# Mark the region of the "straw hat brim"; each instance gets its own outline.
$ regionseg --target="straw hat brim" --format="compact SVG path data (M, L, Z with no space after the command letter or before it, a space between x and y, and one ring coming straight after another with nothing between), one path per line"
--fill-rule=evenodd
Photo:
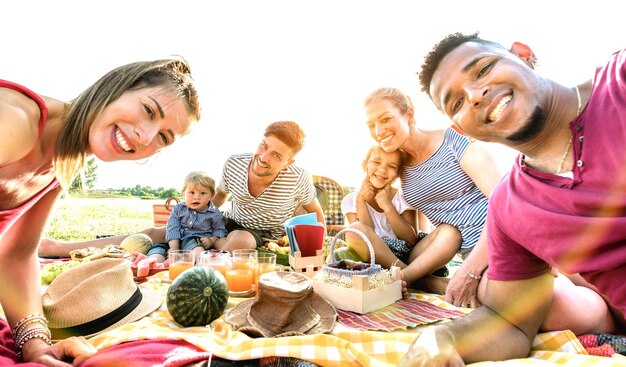
M136 308L117 322L97 332L86 335L79 335L71 331L71 325L66 328L51 328L53 342L63 339L73 336L82 336L89 338L114 329L120 326L137 321L155 311L162 305L162 296L154 290L145 287L137 286L142 296L142 300Z
M275 334L268 334L250 324L247 318L251 308L257 298L252 298L241 302L228 312L225 317L225 321L233 326L233 330L243 332L251 337L273 337L296 336L321 334L330 332L334 326L337 316L336 308L324 298L314 292L309 296L312 308L319 314L320 318L319 322L305 333L294 331L286 331Z

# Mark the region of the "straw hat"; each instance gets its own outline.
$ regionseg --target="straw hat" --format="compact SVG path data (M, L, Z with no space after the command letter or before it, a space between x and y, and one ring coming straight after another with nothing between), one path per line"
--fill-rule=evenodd
M104 258L85 263L65 271L52 281L42 297L43 311L49 322L49 327L55 340L62 339L72 336L83 336L90 337L97 334L137 320L159 308L163 298L157 293L149 289L137 286L133 279L130 262L124 259L114 258Z
M314 292L311 280L302 274L291 272L271 272L261 275L259 282L259 290L256 297L242 302L229 311L225 318L226 322L233 325L234 330L239 330L253 337L276 337L296 335L310 335L331 332L338 314L333 305Z

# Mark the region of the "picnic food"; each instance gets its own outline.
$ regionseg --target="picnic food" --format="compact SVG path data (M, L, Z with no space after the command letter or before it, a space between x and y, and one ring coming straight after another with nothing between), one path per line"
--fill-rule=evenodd
M289 254L290 250L289 246L282 247L277 244L277 242L268 242L267 244L267 248L270 250L279 254Z
M137 265L137 271L136 276L139 278L148 276L151 268L155 266L157 263L157 259L153 257L146 257L138 262Z
M41 285L49 285L58 275L67 270L81 264L81 261L75 260L65 261L61 260L57 260L51 263L44 264L41 269Z
M168 289L166 299L167 308L173 319L184 327L195 326L205 326L221 316L228 302L229 293L226 281L222 274L218 271L209 267L200 266L188 269L179 275L173 282Z
M138 252L144 254L146 254L153 243L152 239L147 235L142 233L137 233L129 236L124 239L120 244L121 248L125 251L132 253L133 252Z
M356 261L363 261L353 248L345 246L347 247L342 247L334 250L334 261L337 261L345 259Z
M150 258L143 254L138 252L133 252L131 255L131 269L134 275L139 279L156 274L158 272L163 271L168 269L169 261L165 259L165 262L161 263L157 262L157 258L150 257Z
M94 260L102 258L121 258L130 255L124 251L121 246L115 245L108 245L104 248L90 247L70 251L70 256L72 260Z

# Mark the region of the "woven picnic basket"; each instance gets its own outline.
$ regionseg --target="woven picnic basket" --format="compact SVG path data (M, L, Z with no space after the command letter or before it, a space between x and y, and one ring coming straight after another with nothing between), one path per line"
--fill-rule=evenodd
M330 246L330 254L331 262L322 266L324 270L331 275L346 277L351 277L355 275L373 275L378 273L383 269L380 265L375 263L375 256L372 244L364 233L354 228L349 227L341 230L334 236ZM340 236L347 232L357 233L365 242L368 246L370 254L370 265L367 269L357 270L344 269L333 267L344 260L335 261L334 252L335 243L336 243ZM363 264L363 262L357 262L357 264Z

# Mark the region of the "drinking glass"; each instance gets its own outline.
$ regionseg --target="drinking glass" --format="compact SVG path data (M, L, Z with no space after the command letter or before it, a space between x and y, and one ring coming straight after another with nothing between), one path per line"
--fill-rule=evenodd
M257 258L257 264L255 278L255 292L257 292L259 287L258 285L260 277L262 274L275 271L276 269L276 254L260 253Z
M177 276L185 270L190 268L194 266L195 258L195 252L191 250L170 250L168 255L169 261L169 277L171 281L175 280Z
M220 272L226 280L226 267L230 256L229 252L223 250L219 250L211 249L212 250L207 250L201 253L200 257L197 263L198 266L205 266L210 267Z
M226 268L226 278L228 285L230 296L237 297L243 297L248 296L252 293L254 284L258 253L257 250L251 249L239 249L233 251Z

